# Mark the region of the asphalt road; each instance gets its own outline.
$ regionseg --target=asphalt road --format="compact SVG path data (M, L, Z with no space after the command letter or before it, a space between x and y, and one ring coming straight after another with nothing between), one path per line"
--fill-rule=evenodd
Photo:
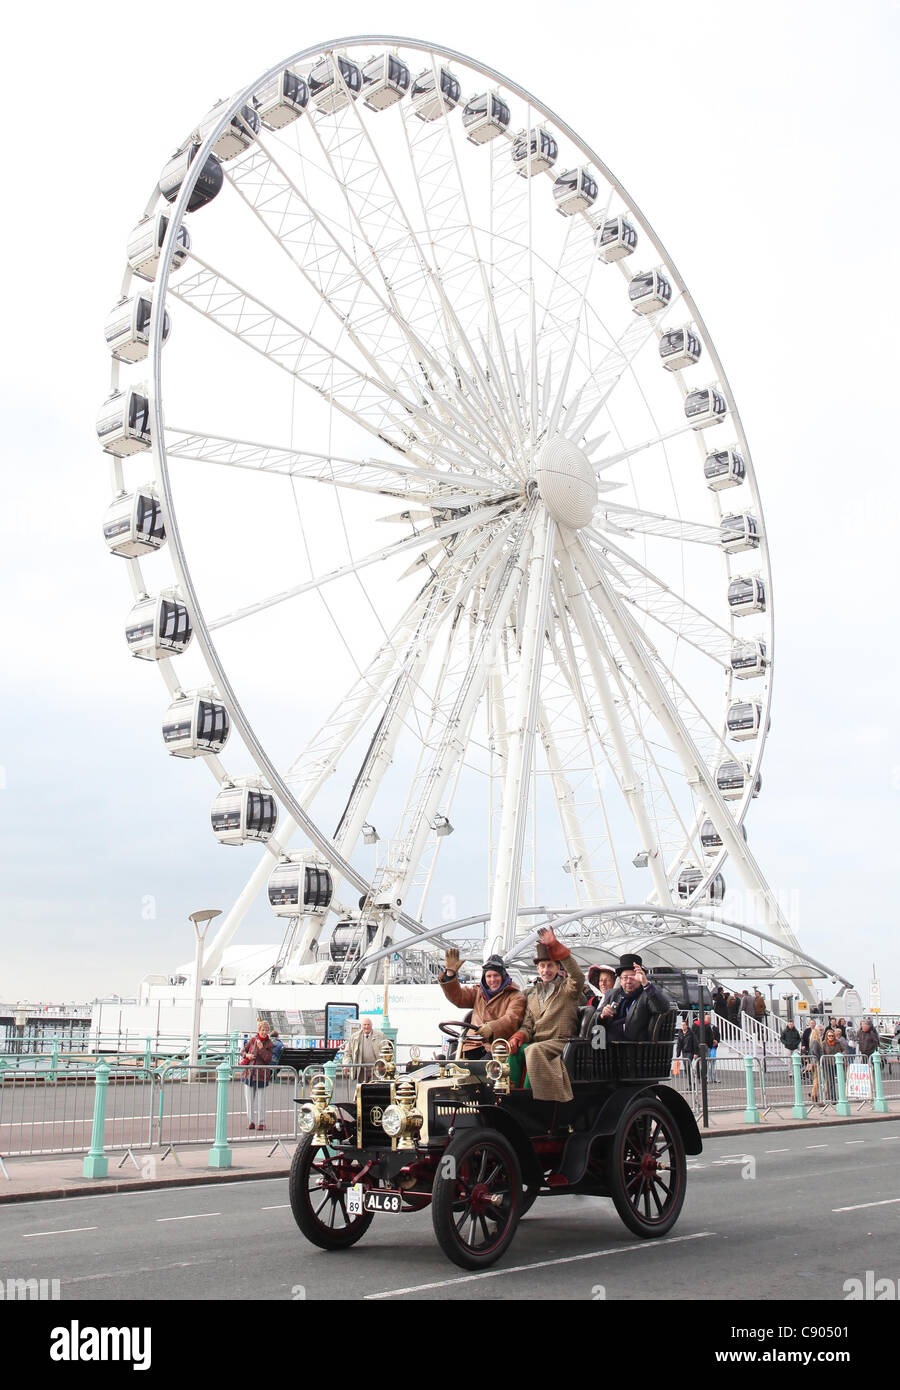
M348 1252L324 1253L306 1243L292 1221L284 1178L8 1205L0 1222L0 1265L5 1277L58 1279L60 1299L269 1299L490 1300L544 1298L587 1300L661 1299L843 1300L845 1280L866 1275L895 1277L900 1223L900 1120L709 1139L690 1169L686 1206L670 1237L642 1242L629 1235L608 1200L569 1196L541 1199L522 1223L510 1250L495 1269L471 1276L447 1261L433 1238L430 1213L378 1217L360 1243Z

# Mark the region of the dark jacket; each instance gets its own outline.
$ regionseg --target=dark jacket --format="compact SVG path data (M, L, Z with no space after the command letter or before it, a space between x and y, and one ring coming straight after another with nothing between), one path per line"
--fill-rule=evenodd
M626 996L621 986L617 985L611 993L608 1003L617 1011L612 1018L598 1020L607 1030L610 1040L648 1041L651 1026L655 1016L675 1010L676 1004L661 988L650 981L637 992L637 998L626 1011L626 1001L634 996Z
M861 1026L857 1034L857 1041L856 1046L861 1056L868 1057L874 1054L878 1049L880 1040L878 1032L874 1027L870 1026L866 1031Z
M687 1061L691 1061L698 1053L698 1045L697 1036L692 1028L686 1031L679 1029L676 1034L677 1056Z
M793 1024L787 1024L780 1035L781 1040L784 1046L793 1052L800 1046L801 1038L800 1034L797 1029Z
M702 1039L701 1036L701 1031L699 1023L695 1022L692 1026L692 1030L695 1040L698 1044L702 1041L708 1049L719 1046L720 1036L718 1030L712 1024L704 1025Z

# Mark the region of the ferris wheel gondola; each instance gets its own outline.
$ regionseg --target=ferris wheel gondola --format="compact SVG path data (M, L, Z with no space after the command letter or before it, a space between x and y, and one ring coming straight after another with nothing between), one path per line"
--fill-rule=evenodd
M212 827L224 844L264 841L263 858L214 943L212 967L257 887L291 923L286 971L308 965L343 881L363 894L359 920L344 918L341 956L366 975L365 951L383 949L399 922L414 936L430 911L446 859L464 839L462 885L488 884L487 947L510 946L521 907L572 892L585 907L634 900L636 882L650 903L677 903L686 864L699 875L689 894L716 902L725 857L769 904L774 930L790 934L741 833L765 746L772 664L771 577L756 474L727 378L696 304L653 228L595 151L519 85L459 54L414 41L372 36L294 54L200 119L165 170L128 245L125 302L131 275L156 282L138 315L148 336L150 388L130 380L140 344L130 329L112 338L112 393L97 429L112 471L116 525L106 543L128 566L138 602L132 651L158 663L174 700L166 721L169 751L206 762L219 782ZM717 777L733 737L754 738L740 791L726 806ZM234 724L258 768L259 786L242 785L217 759ZM735 680L756 679L754 734L734 731L726 719ZM155 491L128 476L131 456L153 448ZM679 374L703 356L716 383L687 390ZM178 591L146 582L142 569L170 559ZM734 443L710 453L703 432L728 417ZM298 747L286 752L285 692L297 700ZM202 668L185 695L180 670L191 637ZM757 576L733 576L730 555L752 547ZM298 827L314 846L315 863L287 849ZM639 239L651 268L631 276L627 263ZM309 894L310 871L329 876L327 902ZM739 505L723 516L719 491L741 488ZM559 840L559 854L539 853L537 828ZM468 825L479 804L487 827L474 843ZM758 638L741 635L747 612L762 624ZM241 704L242 683L253 690L254 720ZM554 889L549 863L569 870ZM161 357L168 321L178 328Z

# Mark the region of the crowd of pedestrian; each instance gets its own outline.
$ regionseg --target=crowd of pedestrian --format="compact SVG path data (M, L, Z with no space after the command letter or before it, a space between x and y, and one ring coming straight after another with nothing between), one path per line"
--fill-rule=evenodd
M748 987L740 993L729 993L722 986L718 986L713 996L713 1010L720 1018L740 1028L742 1016L763 1023L769 1012L764 997L758 987L754 987L752 993Z

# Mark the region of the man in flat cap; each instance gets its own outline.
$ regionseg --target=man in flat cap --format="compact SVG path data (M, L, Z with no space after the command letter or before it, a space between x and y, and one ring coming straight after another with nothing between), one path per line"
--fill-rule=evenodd
M648 1039L653 1016L675 1009L676 1005L665 992L649 980L644 972L641 957L632 953L621 955L616 971L619 983L611 998L599 1011L599 1024L606 1029L610 1041L643 1041Z
M556 938L552 928L543 928L538 933L538 941L534 961L539 977L537 984L528 992L525 1017L521 1027L509 1040L511 1053L515 1054L525 1045L527 1081L536 1099L565 1102L572 1099L573 1094L570 1082L561 1060L566 1040L576 1035L578 1030L578 1014L584 986L584 975L568 948Z

